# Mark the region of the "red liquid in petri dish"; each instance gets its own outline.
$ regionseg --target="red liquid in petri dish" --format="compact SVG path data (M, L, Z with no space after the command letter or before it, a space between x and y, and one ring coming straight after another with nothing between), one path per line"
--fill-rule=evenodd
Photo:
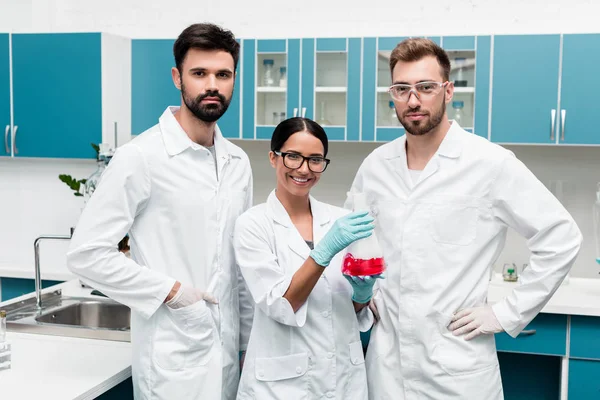
M380 274L385 271L385 265L383 257L378 258L364 259L357 259L352 256L349 252L343 259L342 272L343 274L353 276L368 276Z

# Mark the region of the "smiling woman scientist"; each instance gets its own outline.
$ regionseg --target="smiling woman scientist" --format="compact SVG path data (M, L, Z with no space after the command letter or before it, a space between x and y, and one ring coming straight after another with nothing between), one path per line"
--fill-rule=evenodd
M326 158L328 147L327 137L322 127L313 121L303 118L292 118L282 122L276 127L271 142L270 162L276 172L277 186L266 202L251 209L237 219L234 234L234 248L237 262L256 305L254 319L237 399L278 399L295 400L311 398L331 398L351 400L367 399L366 373L360 334L372 325L373 316L366 304L371 298L375 277L353 280L342 275L339 252L354 241L372 235L373 219L365 212L350 213L346 210L319 202L309 195L310 189L317 183L329 162Z

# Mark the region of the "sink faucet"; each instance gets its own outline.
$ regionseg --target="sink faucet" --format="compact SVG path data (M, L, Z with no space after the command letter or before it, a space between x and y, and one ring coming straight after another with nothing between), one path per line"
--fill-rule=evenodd
M47 239L56 240L70 240L72 237L74 228L70 228L70 236L62 235L43 235L35 239L34 244L35 268L35 281L36 303L38 310L42 310L41 281L40 263L39 248L39 243L43 240Z

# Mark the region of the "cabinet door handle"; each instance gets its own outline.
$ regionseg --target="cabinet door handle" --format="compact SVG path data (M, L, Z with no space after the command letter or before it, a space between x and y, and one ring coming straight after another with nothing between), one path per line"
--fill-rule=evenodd
M18 129L18 126L14 126L13 141L14 155L18 154L18 149L16 143L16 137Z
M10 154L10 149L8 143L8 136L10 129L10 125L7 125L5 131L4 143L5 145L5 150L7 154Z
M556 111L557 110L553 109L551 111L551 131L550 140L553 141L554 139L555 124L556 118Z
M302 110L302 116L304 119L306 112L306 107L303 107Z
M561 109L561 141L564 141L565 137L564 135L565 133L565 127L566 111L565 109Z
M298 108L294 108L293 111L293 117L297 117L298 115Z
M531 336L537 333L535 329L530 329L532 330L524 330L521 332L520 332L518 336Z

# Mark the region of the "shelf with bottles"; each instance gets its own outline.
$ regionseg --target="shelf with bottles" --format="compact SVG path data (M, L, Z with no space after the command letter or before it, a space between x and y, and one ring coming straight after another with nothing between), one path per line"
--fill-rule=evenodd
M449 119L457 121L460 126L465 129L472 130L474 125L474 119L473 112L474 108L473 103L475 97L470 94L466 93L457 93L455 92L452 100L446 107L447 114Z
M285 118L286 108L287 86L287 59L286 54L280 53L257 53L256 78L257 85L256 92L256 124L260 126L271 126L276 125Z
M387 92L383 93L377 93L376 120L376 127L396 127L401 128L402 126L397 117L395 109L394 103Z
M346 124L346 93L316 93L315 98L315 121L318 122L322 127L331 126L344 127Z

